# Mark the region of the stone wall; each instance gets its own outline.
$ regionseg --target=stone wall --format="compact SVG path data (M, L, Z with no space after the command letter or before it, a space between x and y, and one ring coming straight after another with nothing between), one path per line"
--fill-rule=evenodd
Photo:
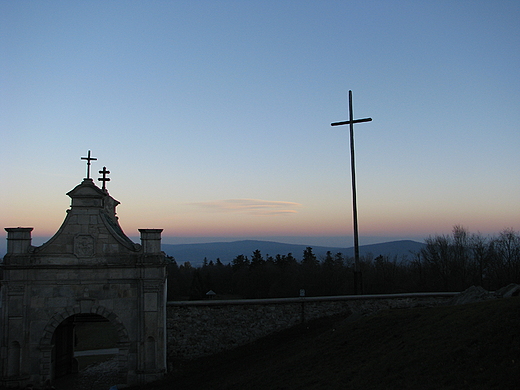
M456 293L418 293L414 294L400 294L326 297L270 299L220 301L216 300L167 302L167 354L170 368L175 361L198 358L244 345L269 334L283 330L305 321L338 314L352 315L365 315L387 309L437 305L452 298Z

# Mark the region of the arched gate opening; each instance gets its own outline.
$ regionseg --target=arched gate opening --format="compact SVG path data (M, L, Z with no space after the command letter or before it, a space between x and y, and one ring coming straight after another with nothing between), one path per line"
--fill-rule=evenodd
M119 352L118 344L120 340L115 327L110 321L101 315L87 313L89 314L76 314L67 318L55 329L52 342L54 346L52 353L53 379L58 379L67 375L79 373L90 366L114 359L118 356Z
M96 307L90 312L82 313L78 310L66 310L62 313L57 313L45 328L44 335L40 343L41 357L40 371L42 383L49 380L58 389L70 389L72 385L79 381L87 383L90 388L98 388L97 386L105 385L104 381L109 381L110 385L127 382L129 371L129 339L126 329L116 315L102 307Z

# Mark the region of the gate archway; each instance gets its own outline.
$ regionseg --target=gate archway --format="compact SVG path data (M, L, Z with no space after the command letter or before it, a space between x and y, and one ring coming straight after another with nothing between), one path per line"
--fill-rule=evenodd
M118 373L124 383L126 381L129 369L128 362L128 357L130 342L126 328L116 314L103 307L98 306L92 308L91 312L82 312L76 308L68 308L54 315L45 327L40 343L41 356L40 373L43 382L49 379L53 380L69 374L77 372L78 366L78 362L74 355L75 350L74 345L77 341L74 329L78 322L105 322L110 324L113 330L116 339L114 345L117 350Z

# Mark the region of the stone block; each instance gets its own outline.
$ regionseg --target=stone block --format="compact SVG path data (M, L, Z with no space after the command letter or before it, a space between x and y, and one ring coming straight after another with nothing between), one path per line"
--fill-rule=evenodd
M99 305L103 307L108 310L113 311L114 309L114 300L110 299L106 299L108 300L101 300L99 301Z
M17 341L21 344L23 343L24 339L24 329L22 319L21 317L14 318L10 317L8 322L9 326L8 335L9 340L13 341Z
M157 293L145 293L144 296L144 311L147 312L153 311L153 312L157 311L158 306L157 305Z
M86 225L88 226L90 222L90 216L88 215L78 215L77 223L80 225ZM89 231L85 232L86 233Z
M55 272L51 272L43 271L41 272L40 272L36 279L36 280L46 282L52 281L56 281L57 279L56 273Z
M53 291L54 287L53 286L45 285L33 285L30 290L31 297L37 298L44 297L53 296Z
M82 313L90 313L91 310L93 305L93 300L82 300L79 302L80 308Z
M128 332L128 337L130 341L135 341L138 333L140 317L139 318L139 313L137 310L133 310L135 311L128 312L125 316L121 318L121 320L125 328ZM132 348L132 346L129 347Z
M102 249L103 253L107 254L114 253L118 253L119 249L119 247L117 244L107 243L103 243Z
M114 309L114 312L118 313L119 317L126 316L128 312L129 313L134 313L137 309L137 301L134 299L117 299L117 304Z
M164 270L158 267L149 267L145 269L144 278L147 279L162 279L162 278L164 275Z
M145 337L150 336L154 336L152 337L157 338L157 328L162 324L158 321L159 317L159 316L157 312L148 312L144 313Z
M61 281L68 280L71 278L71 274L69 270L60 270L56 272L56 279Z
M70 305L68 305L69 300L67 298L63 297L56 297L54 298L47 298L47 302L46 303L47 307L64 308Z
M80 225L76 223L77 224L70 225L68 230L70 235L73 236L80 233L82 230L81 226ZM75 219L77 222L77 219L75 215Z
M100 272L90 268L81 268L79 272L77 281L82 284L87 285L100 282L99 278Z
M117 271L120 272L120 278L122 279L133 280L140 279L140 275L136 269L132 268L121 268Z
M6 277L8 274L8 278L4 277L4 281L6 279L9 279L13 281L19 280L23 280L25 279L24 275L24 271L20 270L14 270L16 269L12 270L5 271L6 273Z
M23 296L11 296L9 299L8 306L8 310L9 316L22 316L24 307L23 302Z

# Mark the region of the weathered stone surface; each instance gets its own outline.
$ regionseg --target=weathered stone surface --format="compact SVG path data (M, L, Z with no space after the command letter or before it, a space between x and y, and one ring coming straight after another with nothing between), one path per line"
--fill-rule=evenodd
M53 380L56 366L56 329L68 319L78 314L97 314L110 321L117 331L119 350L117 366L128 383L140 383L160 378L166 371L164 325L166 313L165 291L166 267L164 254L160 250L161 229L141 229L142 245L133 243L122 231L115 212L118 201L96 186L91 179L86 179L67 194L72 198L70 209L61 227L49 241L37 248L31 245L31 228L8 228L8 251L2 263L3 276L1 293L2 317L0 355L0 386L24 386L28 383L41 384L49 379ZM145 350L144 340L148 340L154 346ZM68 336L68 342L72 344L72 336ZM66 356L66 360L72 361L72 356Z
M360 316L374 313L381 310L422 306L433 306L450 299L454 294L442 295L412 294L408 296L366 297L362 299L354 296L281 299L226 301L167 302L167 350L170 369L174 366L176 361L196 358L213 354L249 343L259 338L309 320L339 314Z

